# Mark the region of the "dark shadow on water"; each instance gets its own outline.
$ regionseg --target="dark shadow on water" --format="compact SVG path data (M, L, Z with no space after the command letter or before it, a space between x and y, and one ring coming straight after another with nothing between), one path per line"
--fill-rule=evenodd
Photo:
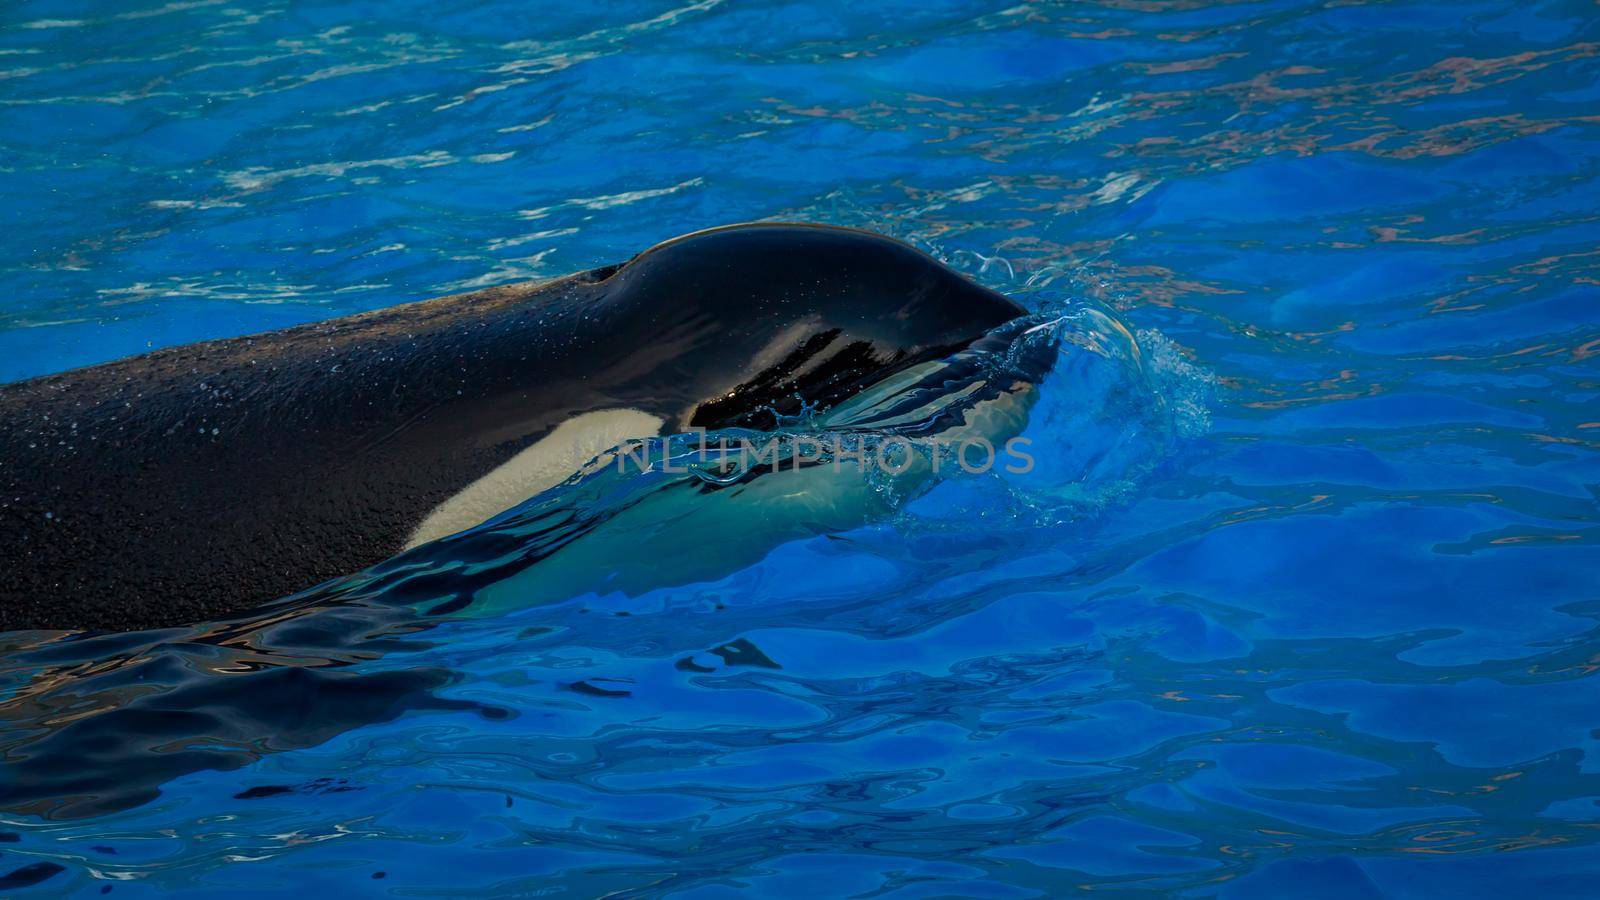
M161 784L192 771L238 769L267 754L317 745L344 731L393 719L409 711L474 709L487 717L505 717L506 711L433 696L453 678L444 668L417 668L362 672L351 667L355 662L421 646L398 635L421 628L401 621L400 609L302 608L296 618L242 637L232 628L173 636L172 631L57 640L9 655L7 668L44 665L18 698L0 707L5 733L0 809L56 819L83 818L131 808L156 798ZM305 645L287 649L259 640L266 636L305 638Z

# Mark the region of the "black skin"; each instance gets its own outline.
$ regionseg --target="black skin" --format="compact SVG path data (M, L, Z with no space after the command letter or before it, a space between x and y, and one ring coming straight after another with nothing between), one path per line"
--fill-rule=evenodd
M360 570L394 555L429 511L575 414L627 406L660 416L668 429L771 426L770 406L793 413L797 395L825 407L894 369L960 348L1024 310L900 242L867 232L816 225L756 224L700 232L659 245L624 263L545 283L504 286L255 336L198 343L0 387L0 629L130 630L209 620Z

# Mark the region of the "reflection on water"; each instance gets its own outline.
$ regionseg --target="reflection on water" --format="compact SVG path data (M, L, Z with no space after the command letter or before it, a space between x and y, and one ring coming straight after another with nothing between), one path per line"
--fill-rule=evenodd
M2 885L90 893L330 890L728 893L1031 896L1085 886L1208 896L1589 894L1600 869L1596 767L1597 566L1600 146L1600 21L1591 2L1121 2L952 5L634 2L595 12L491 3L153 3L125 8L62 0L0 10L0 106L12 239L0 248L0 377L18 377L207 336L269 328L469 287L610 263L670 235L725 221L783 217L863 225L903 236L1040 310L1110 308L1139 336L1138 370L1072 341L1039 388L1027 433L1052 451L1029 478L951 478L870 526L797 541L694 587L474 608L473 597L517 580L401 558L364 593L304 597L257 618L140 635L4 636Z

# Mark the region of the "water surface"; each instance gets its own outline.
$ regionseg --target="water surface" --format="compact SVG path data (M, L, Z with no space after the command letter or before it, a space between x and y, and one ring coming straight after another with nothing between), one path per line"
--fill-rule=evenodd
M1031 478L955 477L870 528L788 544L713 583L481 612L500 580L446 546L428 551L442 578L400 583L371 572L313 615L129 635L4 637L2 884L89 895L469 892L1029 897L1093 888L1190 896L1589 896L1600 873L1599 413L1600 10L1592 3L1125 0L1067 4L654 2L542 8L498 2L135 3L31 2L0 10L1 378L17 379L197 339L238 334L618 261L663 238L726 221L802 217L899 235L1050 317L1076 313L1028 428L1045 452Z

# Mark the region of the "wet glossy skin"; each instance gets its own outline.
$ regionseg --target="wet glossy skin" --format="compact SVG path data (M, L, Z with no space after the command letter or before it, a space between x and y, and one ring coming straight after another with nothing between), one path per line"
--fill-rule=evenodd
M0 628L136 628L191 621L238 610L371 565L395 553L427 512L576 413L615 408L643 409L671 428L769 425L768 406L792 410L798 396L827 406L884 372L962 346L1022 310L901 243L865 232L806 225L752 225L702 232L659 245L628 262L548 283L509 286L251 337L195 344L0 388L0 520L8 539L0 545Z

